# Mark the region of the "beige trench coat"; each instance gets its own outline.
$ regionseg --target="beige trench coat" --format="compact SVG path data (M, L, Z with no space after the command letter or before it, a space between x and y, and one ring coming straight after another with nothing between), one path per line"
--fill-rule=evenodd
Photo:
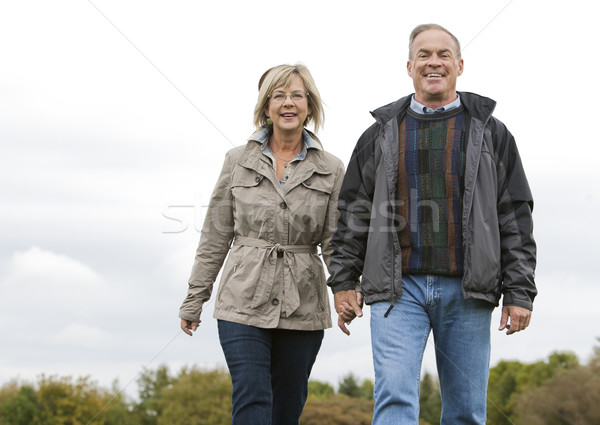
M336 157L324 151L315 135L305 130L304 137L310 137L318 148L309 148L305 159L298 162L289 179L283 186L279 183L270 159L262 153L261 149L266 133L258 131L250 138L247 144L229 151L210 201L189 283L188 293L180 310L179 318L199 322L203 304L210 298L214 282L228 253L227 261L223 270L214 310L214 318L260 327L305 330L321 330L332 326L330 306L322 261L317 252L318 245L327 264L332 251L331 240L338 220L337 200L344 173L343 163Z

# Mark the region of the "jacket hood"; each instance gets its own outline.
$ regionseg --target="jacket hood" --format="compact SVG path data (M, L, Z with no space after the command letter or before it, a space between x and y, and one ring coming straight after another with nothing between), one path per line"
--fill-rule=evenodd
M466 92L456 92L460 95L461 103L469 113L473 117L485 122L489 119L495 109L496 103L494 100L474 93ZM414 94L409 95L401 98L396 101L383 106L374 110L371 113L376 120L381 123L385 123L397 116L400 112L404 112L410 105L411 99Z

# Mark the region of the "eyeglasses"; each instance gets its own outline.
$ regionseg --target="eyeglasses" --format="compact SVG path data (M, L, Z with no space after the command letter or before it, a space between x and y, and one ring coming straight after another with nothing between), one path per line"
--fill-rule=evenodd
M284 103L288 96L289 96L292 102L296 104L306 100L308 93L298 91L288 94L281 91L277 91L268 96L273 102L279 104Z

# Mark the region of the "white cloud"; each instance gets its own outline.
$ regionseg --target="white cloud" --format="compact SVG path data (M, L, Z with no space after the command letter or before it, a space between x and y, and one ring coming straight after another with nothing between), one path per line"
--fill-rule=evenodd
M52 338L52 342L58 344L68 346L72 346L90 348L94 348L99 347L106 348L111 346L118 342L117 338L102 329L81 323L73 323L58 331Z
M199 212L187 206L169 210L170 216L183 219L188 228L181 234L163 233L179 229L178 223L161 215L168 205L206 205L227 149L242 144L251 131L257 80L264 70L278 63L301 61L310 67L326 103L327 126L319 135L327 149L347 163L357 138L374 121L367 112L413 90L405 69L407 36L415 24L434 21L450 27L464 43L465 72L458 82L460 90L480 92L498 101L497 117L504 121L517 139L536 199L536 235L539 245L538 283L540 291L529 330L509 338L493 329L492 362L508 357L529 361L545 358L553 349L574 349L583 359L596 340L589 324L600 321L595 302L600 295L594 287L596 243L600 236L594 225L599 205L594 182L598 180L597 147L581 114L598 93L597 86L575 87L569 61L553 60L551 72L527 74L522 65L567 51L575 58L589 53L595 26L587 3L577 1L551 8L540 2L512 2L499 14L504 5L473 0L454 3L435 1L429 7L377 0L368 8L349 2L340 20L338 6L310 0L304 11L293 10L294 21L307 23L301 42L291 45L286 38L265 40L252 26L257 19L275 26L288 11L283 4L265 0L260 7L240 1L240 20L228 13L229 3L203 2L168 4L105 0L97 6L182 92L178 92L91 4L61 1L5 2L0 6L0 37L16 41L1 44L2 70L0 116L0 179L11 183L2 187L0 231L0 334L3 346L0 382L22 373L70 373L129 378L158 353L157 364L167 357L172 364L217 364L223 362L210 300L199 334L192 339L180 337L168 350L161 351L178 330L177 310L183 297L198 238ZM372 373L367 308L365 318L352 325L349 339L336 328L327 331L312 377L335 382L353 368L362 377ZM431 372L435 367L430 340L423 364ZM562 119L547 119L551 112L562 113ZM538 19L540 9L549 14L548 19ZM120 349L103 350L120 342ZM556 22L567 23L558 32ZM227 137L204 118L208 117Z
M10 261L8 275L5 280L5 285L24 287L34 290L44 289L52 287L56 289L60 288L65 289L88 288L101 286L102 280L98 274L86 265L73 258L34 246L27 250L14 253Z

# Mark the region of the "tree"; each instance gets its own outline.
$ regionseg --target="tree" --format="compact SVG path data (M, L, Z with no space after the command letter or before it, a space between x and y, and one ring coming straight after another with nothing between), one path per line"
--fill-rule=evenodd
M367 379L363 380L360 386L361 398L364 398L368 400L373 400L374 398L374 383L370 380Z
M351 372L340 381L338 389L338 393L346 395L350 397L360 398L363 394L355 376Z
M0 425L28 425L36 422L36 418L39 413L37 402L37 397L34 389L30 386L24 386L19 389L15 389L13 393L9 395L9 390L11 393L14 387L7 391L3 388L3 394L7 397L4 400L0 399Z
M432 375L426 372L421 380L420 387L420 398L419 396L420 412L419 417L422 423L435 424L440 422L442 404L438 380L434 380Z
M113 393L100 389L86 377L74 381L69 377L46 377L42 375L36 385L23 385L18 388L18 384L12 383L0 389L0 425L84 425L88 424L99 425L138 425L139 423L131 413L127 404L121 395L117 391Z
M587 366L570 366L558 371L540 386L525 393L516 401L514 410L517 423L525 423L529 425L583 425L600 423L600 351L596 347L594 356Z
M157 403L157 409L160 413L157 419L157 425L227 425L231 423L231 380L229 374L221 370L209 371L203 371L193 368L191 370L183 369L174 384L162 390L160 398Z
M536 388L560 371L578 367L579 361L573 353L553 353L549 357L547 362L541 361L531 364L525 364L514 361L500 361L490 372L488 391L488 407L487 411L488 425L511 425L515 422L514 412L516 400L525 392Z
M309 398L305 406L300 419L300 425L370 425L372 421L373 401L362 398L353 398L342 394L338 394L324 400Z
M319 382L321 381L310 380L308 383L308 398L312 398L320 400L326 399L334 395L334 389L329 383Z
M160 415L160 406L159 402L165 389L170 388L176 381L176 379L170 375L167 365L161 365L156 370L152 370L144 368L137 381L139 388L139 394L140 402L136 407L136 413L140 416L142 425L156 425L158 416Z

